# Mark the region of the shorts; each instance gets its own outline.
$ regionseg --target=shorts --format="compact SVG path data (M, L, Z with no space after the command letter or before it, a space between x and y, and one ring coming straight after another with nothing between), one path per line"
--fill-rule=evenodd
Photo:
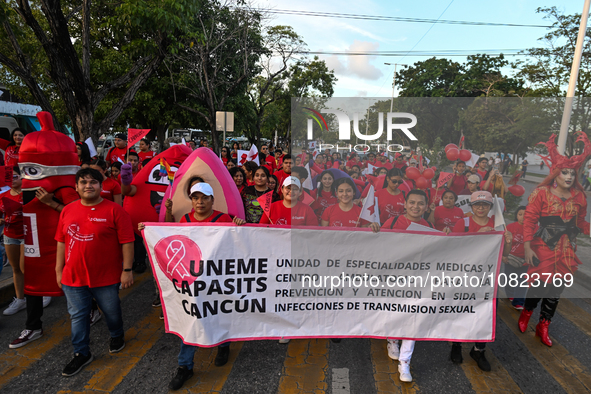
M4 244L7 245L24 245L24 238L22 239L15 238L11 238L5 235L4 236Z

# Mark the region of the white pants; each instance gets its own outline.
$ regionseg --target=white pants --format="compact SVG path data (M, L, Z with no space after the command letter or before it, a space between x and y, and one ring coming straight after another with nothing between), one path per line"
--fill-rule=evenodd
M404 362L410 363L411 358L414 350L415 342L417 341L411 340L388 340L397 344L401 342L400 346L400 350L399 361Z

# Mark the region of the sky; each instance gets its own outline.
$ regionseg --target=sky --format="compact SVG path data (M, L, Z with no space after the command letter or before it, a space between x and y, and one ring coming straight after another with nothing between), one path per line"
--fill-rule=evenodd
M311 51L400 51L404 54L410 50L427 52L450 50L470 50L472 55L486 50L520 50L545 45L537 39L546 34L547 28L481 26L346 19L276 14L272 14L271 25L289 25L302 37ZM255 6L277 10L290 10L397 17L486 22L511 24L550 25L550 21L543 18L543 14L535 13L538 7L555 6L565 14L582 13L584 0L544 2L547 0L499 0L495 1L455 0L424 1L362 0L256 0ZM352 56L320 55L337 77L334 97L391 97L392 85L394 66L387 66L384 62L410 65L432 57L409 54L405 56ZM449 57L457 62L464 62L466 57ZM508 61L513 61L517 57L507 56Z

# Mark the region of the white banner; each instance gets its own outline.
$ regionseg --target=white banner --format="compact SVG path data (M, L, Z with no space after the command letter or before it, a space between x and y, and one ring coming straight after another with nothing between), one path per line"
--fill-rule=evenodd
M213 346L228 340L336 337L359 337L467 341L494 341L496 281L501 255L502 233L447 235L441 233L382 231L376 234L368 230L328 230L321 228L273 228L255 225L237 226L230 224L211 225L148 223L143 234L163 300L166 331L178 334L186 344Z

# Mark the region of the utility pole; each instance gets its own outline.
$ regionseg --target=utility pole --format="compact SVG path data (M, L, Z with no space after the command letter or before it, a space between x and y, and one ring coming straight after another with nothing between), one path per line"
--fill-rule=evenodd
M571 116L574 97L578 76L584 41L586 33L586 29L589 13L591 0L585 0L583 12L582 12L580 24L571 71L568 89L566 94L565 103L558 141L558 151L561 155L565 153L566 143Z
M397 65L406 66L406 64L388 63L383 63L386 65L394 65L394 70L392 88L391 103L390 112L394 111L393 110L393 100L395 93L395 87L396 75L396 71Z

